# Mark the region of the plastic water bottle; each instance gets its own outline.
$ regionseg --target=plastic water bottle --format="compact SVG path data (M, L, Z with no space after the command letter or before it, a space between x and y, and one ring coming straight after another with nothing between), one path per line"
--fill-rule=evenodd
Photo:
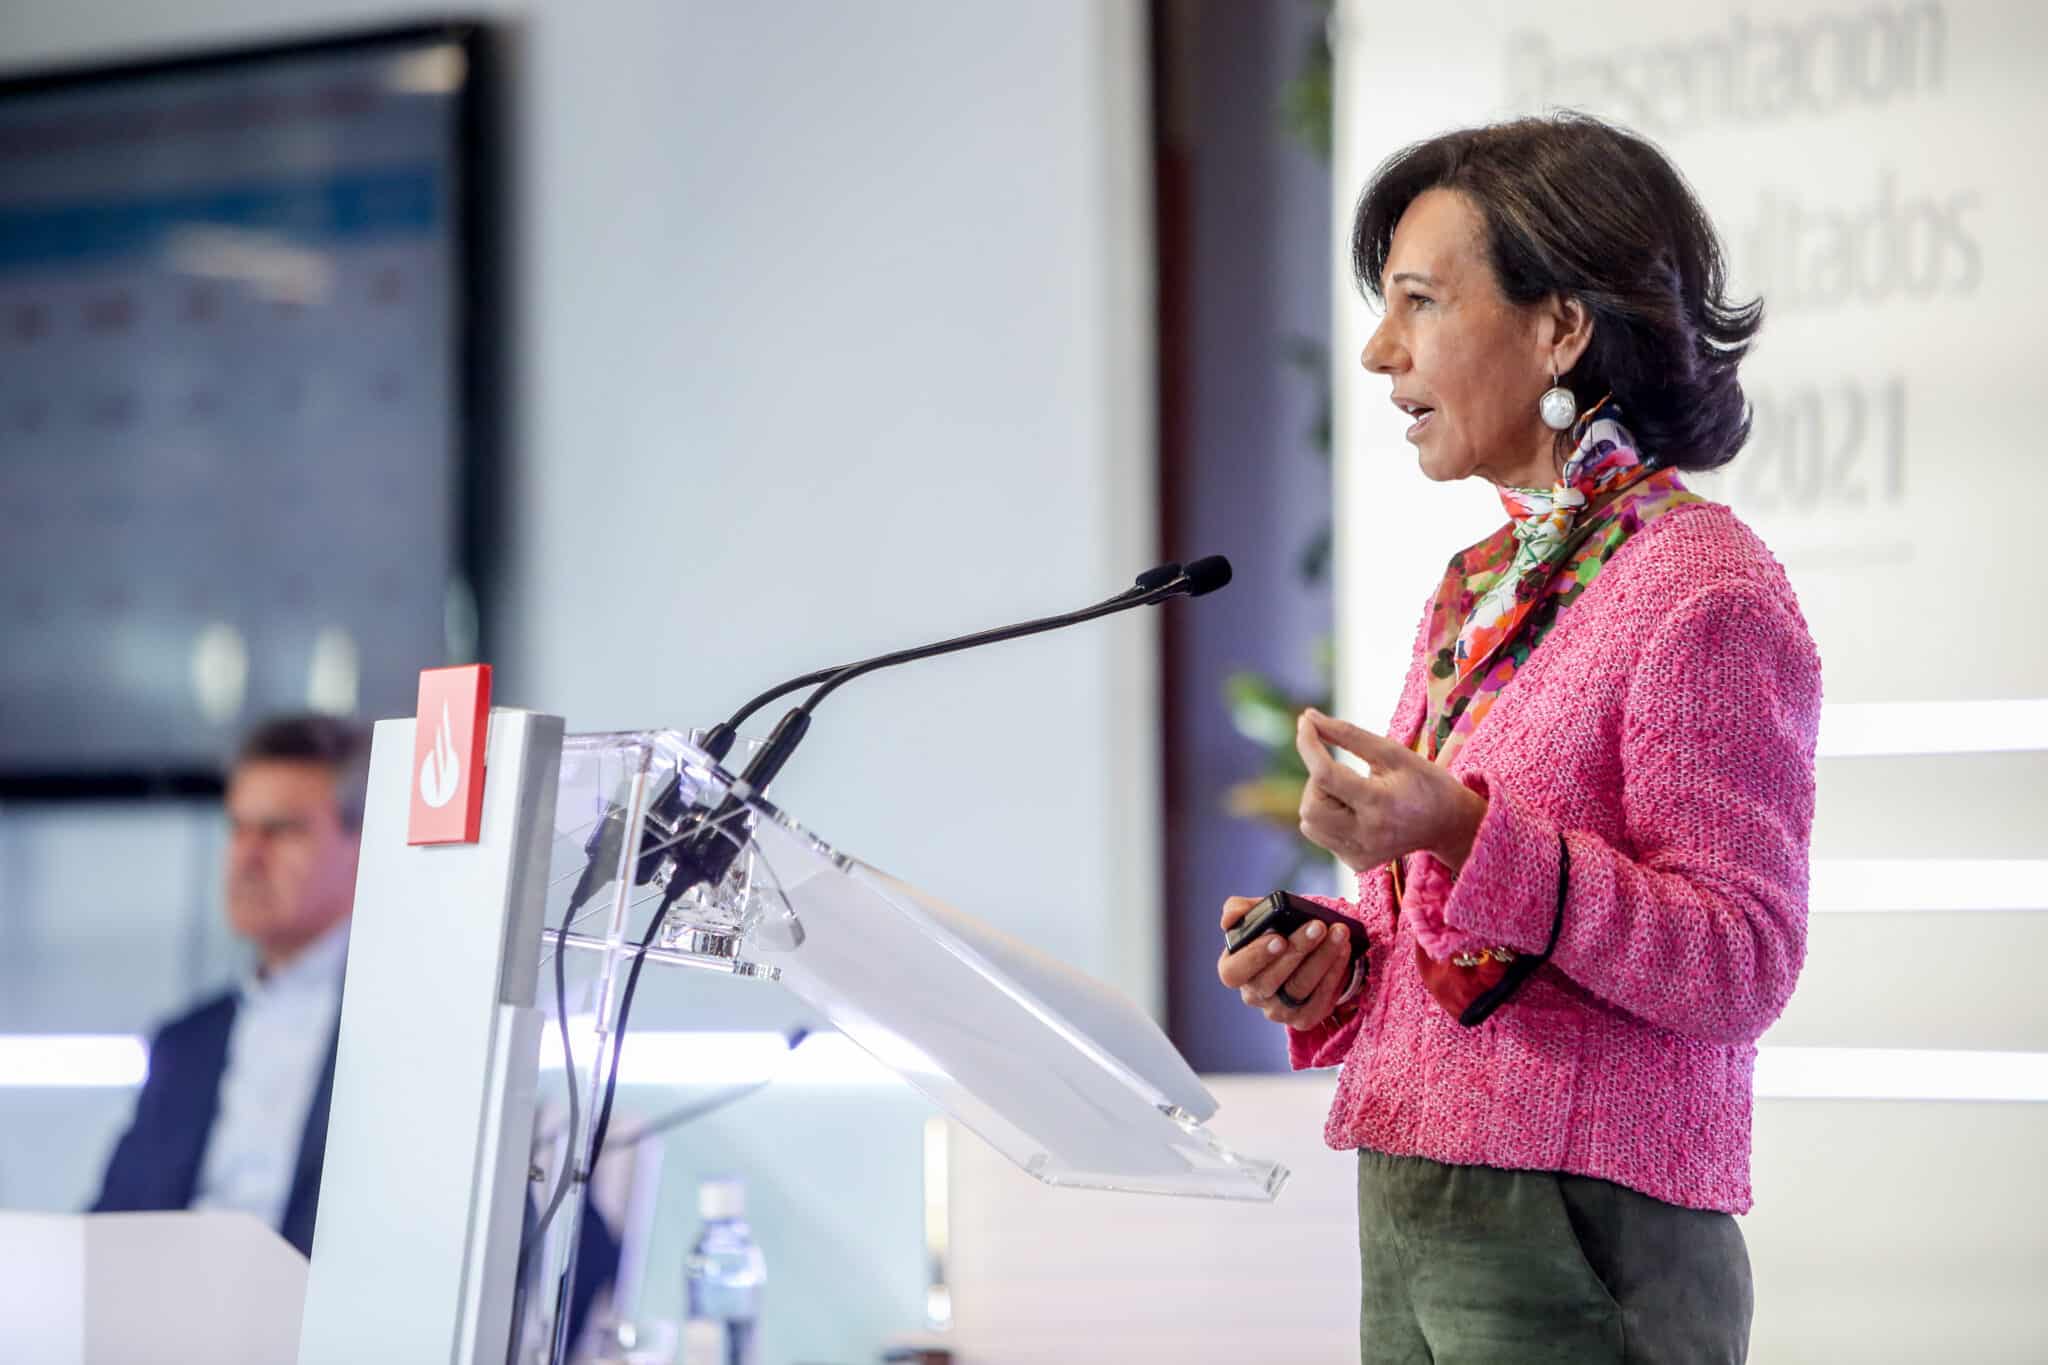
M687 1315L691 1323L710 1322L722 1325L725 1349L719 1365L756 1365L755 1333L766 1272L762 1253L753 1241L745 1217L744 1186L737 1180L703 1181L699 1189L700 1233L686 1263Z

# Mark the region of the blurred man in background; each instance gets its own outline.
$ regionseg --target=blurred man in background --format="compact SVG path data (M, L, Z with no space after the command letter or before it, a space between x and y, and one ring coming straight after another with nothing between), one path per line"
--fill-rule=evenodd
M368 730L335 716L306 715L271 719L249 734L231 766L225 795L229 834L224 872L225 911L232 931L256 950L256 969L239 987L207 1000L163 1027L151 1042L148 1075L131 1124L109 1162L94 1212L225 1208L254 1214L310 1255L332 1086L336 1038L365 792Z

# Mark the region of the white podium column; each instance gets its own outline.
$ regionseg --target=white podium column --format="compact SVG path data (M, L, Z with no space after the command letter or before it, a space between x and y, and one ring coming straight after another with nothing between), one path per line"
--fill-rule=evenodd
M359 1365L366 1361L502 1362L506 1355L543 1017L534 997L563 729L558 717L494 708L490 719L480 837L476 844L408 846L415 724L407 718L376 725L324 1171L299 1350L300 1365Z

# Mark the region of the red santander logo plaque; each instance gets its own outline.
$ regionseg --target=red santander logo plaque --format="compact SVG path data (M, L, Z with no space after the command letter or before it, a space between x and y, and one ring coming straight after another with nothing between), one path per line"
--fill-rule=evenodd
M422 670L419 682L415 748L411 770L411 803L408 844L477 843L479 835L491 682L491 666L480 664Z

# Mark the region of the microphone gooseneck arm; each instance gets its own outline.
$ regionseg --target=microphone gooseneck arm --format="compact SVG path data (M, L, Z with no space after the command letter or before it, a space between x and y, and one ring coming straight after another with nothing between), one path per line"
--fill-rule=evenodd
M740 790L747 794L757 792L775 777L808 730L812 712L826 696L850 680L867 673L919 659L1038 634L1182 596L1201 596L1227 585L1231 577L1231 566L1223 556L1210 556L1186 565L1162 565L1141 575L1133 587L1101 603L1075 611L975 633L934 644L895 651L843 667L832 673L797 707L787 712L741 777Z
M1176 594L1171 583L1138 593L1122 595L1080 610L978 632L939 643L896 651L835 669L799 708L809 713L835 689L866 673L933 656L1034 635L1162 601Z
M1175 594L1167 588L1156 588L1149 592L1116 598L1079 611L985 631L938 643L897 651L832 670L805 701L785 713L759 751L753 755L735 787L735 793L754 794L767 786L780 771L809 728L811 716L818 704L836 688L864 674L912 661L1045 632L1160 601Z
M910 650L899 651L860 663L829 666L784 682L754 697L725 720L709 730L699 746L715 760L722 761L735 741L739 727L758 710L792 691L826 682L835 688L850 669L862 671L954 651L1055 627L1070 618L1056 617L1005 630L986 631ZM1104 614L1128 605L1138 605L1137 599L1185 577L1183 565L1171 561L1140 573L1131 588L1071 618L1077 620L1093 619L1087 613Z

